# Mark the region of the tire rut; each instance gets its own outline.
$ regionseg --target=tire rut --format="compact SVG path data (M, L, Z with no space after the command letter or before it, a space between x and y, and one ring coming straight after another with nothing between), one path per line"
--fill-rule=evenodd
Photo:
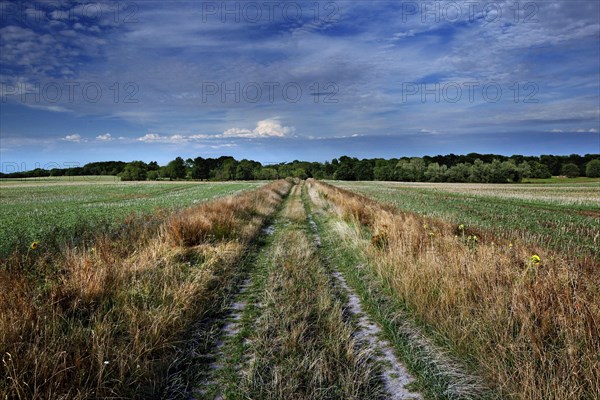
M358 296L348 284L342 273L330 266L331 274L334 280L334 284L347 296L348 300L345 305L346 311L357 320L355 335L356 339L374 350L374 358L381 367L381 378L383 385L391 400L412 399L422 399L421 394L406 387L415 382L415 378L409 373L407 369L399 360L389 342L381 339L382 329L368 317L364 311ZM304 198L308 224L313 234L316 248L322 247L322 241L319 232L318 226L314 220L311 211L310 200Z

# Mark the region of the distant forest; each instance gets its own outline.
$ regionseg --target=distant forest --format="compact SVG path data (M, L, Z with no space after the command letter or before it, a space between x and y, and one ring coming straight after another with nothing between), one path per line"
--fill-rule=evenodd
M88 163L82 167L69 168L41 169L6 174L0 173L0 178L21 178L59 176L111 175L119 176L123 180L181 180L185 179L222 181L235 180L270 180L289 177L346 180L364 180L423 182L459 182L498 183L519 182L525 178L549 178L553 176L565 176L571 178L581 176L600 177L600 154L557 156L552 155L532 156L513 155L509 157L500 155L471 153L466 155L446 155L384 159L360 159L344 156L328 162L314 162L296 161L276 164L264 165L259 162L244 159L240 161L228 156L216 158L177 158L162 167L156 162L133 161L129 162L113 161Z

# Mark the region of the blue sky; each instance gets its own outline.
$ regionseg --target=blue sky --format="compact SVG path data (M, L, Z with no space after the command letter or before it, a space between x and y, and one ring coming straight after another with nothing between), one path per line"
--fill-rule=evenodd
M177 156L189 157L230 155L267 162L291 161L295 159L324 161L344 154L360 157L391 157L478 152L509 154L600 153L600 1L483 2L423 1L310 1L78 2L48 1L0 2L0 154L3 171L29 169L51 163L81 163L104 160L157 160L162 165Z

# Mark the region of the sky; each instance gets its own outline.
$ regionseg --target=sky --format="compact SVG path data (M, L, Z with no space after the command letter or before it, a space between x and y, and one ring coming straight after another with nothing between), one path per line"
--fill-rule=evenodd
M600 3L596 1L360 1L124 1L118 2L0 1L0 160L2 172L49 167L64 167L105 160L157 160L161 165L177 157L216 157L227 155L270 163L295 160L322 161L345 155L363 158L482 153L539 155L543 154L600 153Z

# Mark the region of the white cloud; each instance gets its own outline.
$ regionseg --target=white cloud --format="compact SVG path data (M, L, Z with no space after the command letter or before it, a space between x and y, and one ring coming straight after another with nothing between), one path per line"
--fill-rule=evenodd
M275 118L258 121L256 128L251 131L249 129L237 128L231 128L227 130L221 135L218 136L228 138L236 137L239 138L256 138L279 137L284 137L294 133L296 129L292 126L284 126Z
M575 131L578 133L597 133L598 131L596 129L592 128L588 130L584 129L579 129Z
M565 132L561 129L556 129L556 128L554 129L550 132L556 133L560 133Z
M79 142L83 141L81 136L78 134L72 134L64 137L62 140L66 141L75 142Z
M281 137L286 136L294 132L296 128L292 127L282 126L277 120L273 119L268 119L257 122L257 127L252 131L260 137L272 137L270 136Z
M191 135L187 138L192 139L209 139L213 136L205 134L204 134L193 134L195 135Z
M111 141L112 139L112 137L110 133L105 133L107 134L98 135L96 138L96 140L101 141Z
M71 112L71 110L61 106L51 106L32 104L24 104L27 106L35 109L39 109L47 111L58 112Z
M136 139L137 141L155 143L180 143L185 142L189 140L189 138L179 134L174 134L170 136L163 136L154 133L150 133Z
M136 139L139 141L146 142L156 142L166 139L157 134L150 133Z
M223 132L222 136L225 137L250 137L254 135L253 132L247 129L235 128L231 128Z
M399 32L393 35L394 39L396 39L396 40L415 36L415 34L414 30L410 29L410 30L403 32Z
M253 130L242 128L232 128L228 129L221 134L202 134L184 135L180 134L164 135L153 133L149 133L135 139L136 141L150 143L184 143L199 140L212 140L233 139L262 138L287 137L295 132L294 126L283 126L276 117L259 121ZM112 140L110 134L97 136L96 140ZM126 139L123 136L118 139Z
M179 134L174 134L168 138L169 141L174 142L179 142L186 141L187 139L187 138Z

